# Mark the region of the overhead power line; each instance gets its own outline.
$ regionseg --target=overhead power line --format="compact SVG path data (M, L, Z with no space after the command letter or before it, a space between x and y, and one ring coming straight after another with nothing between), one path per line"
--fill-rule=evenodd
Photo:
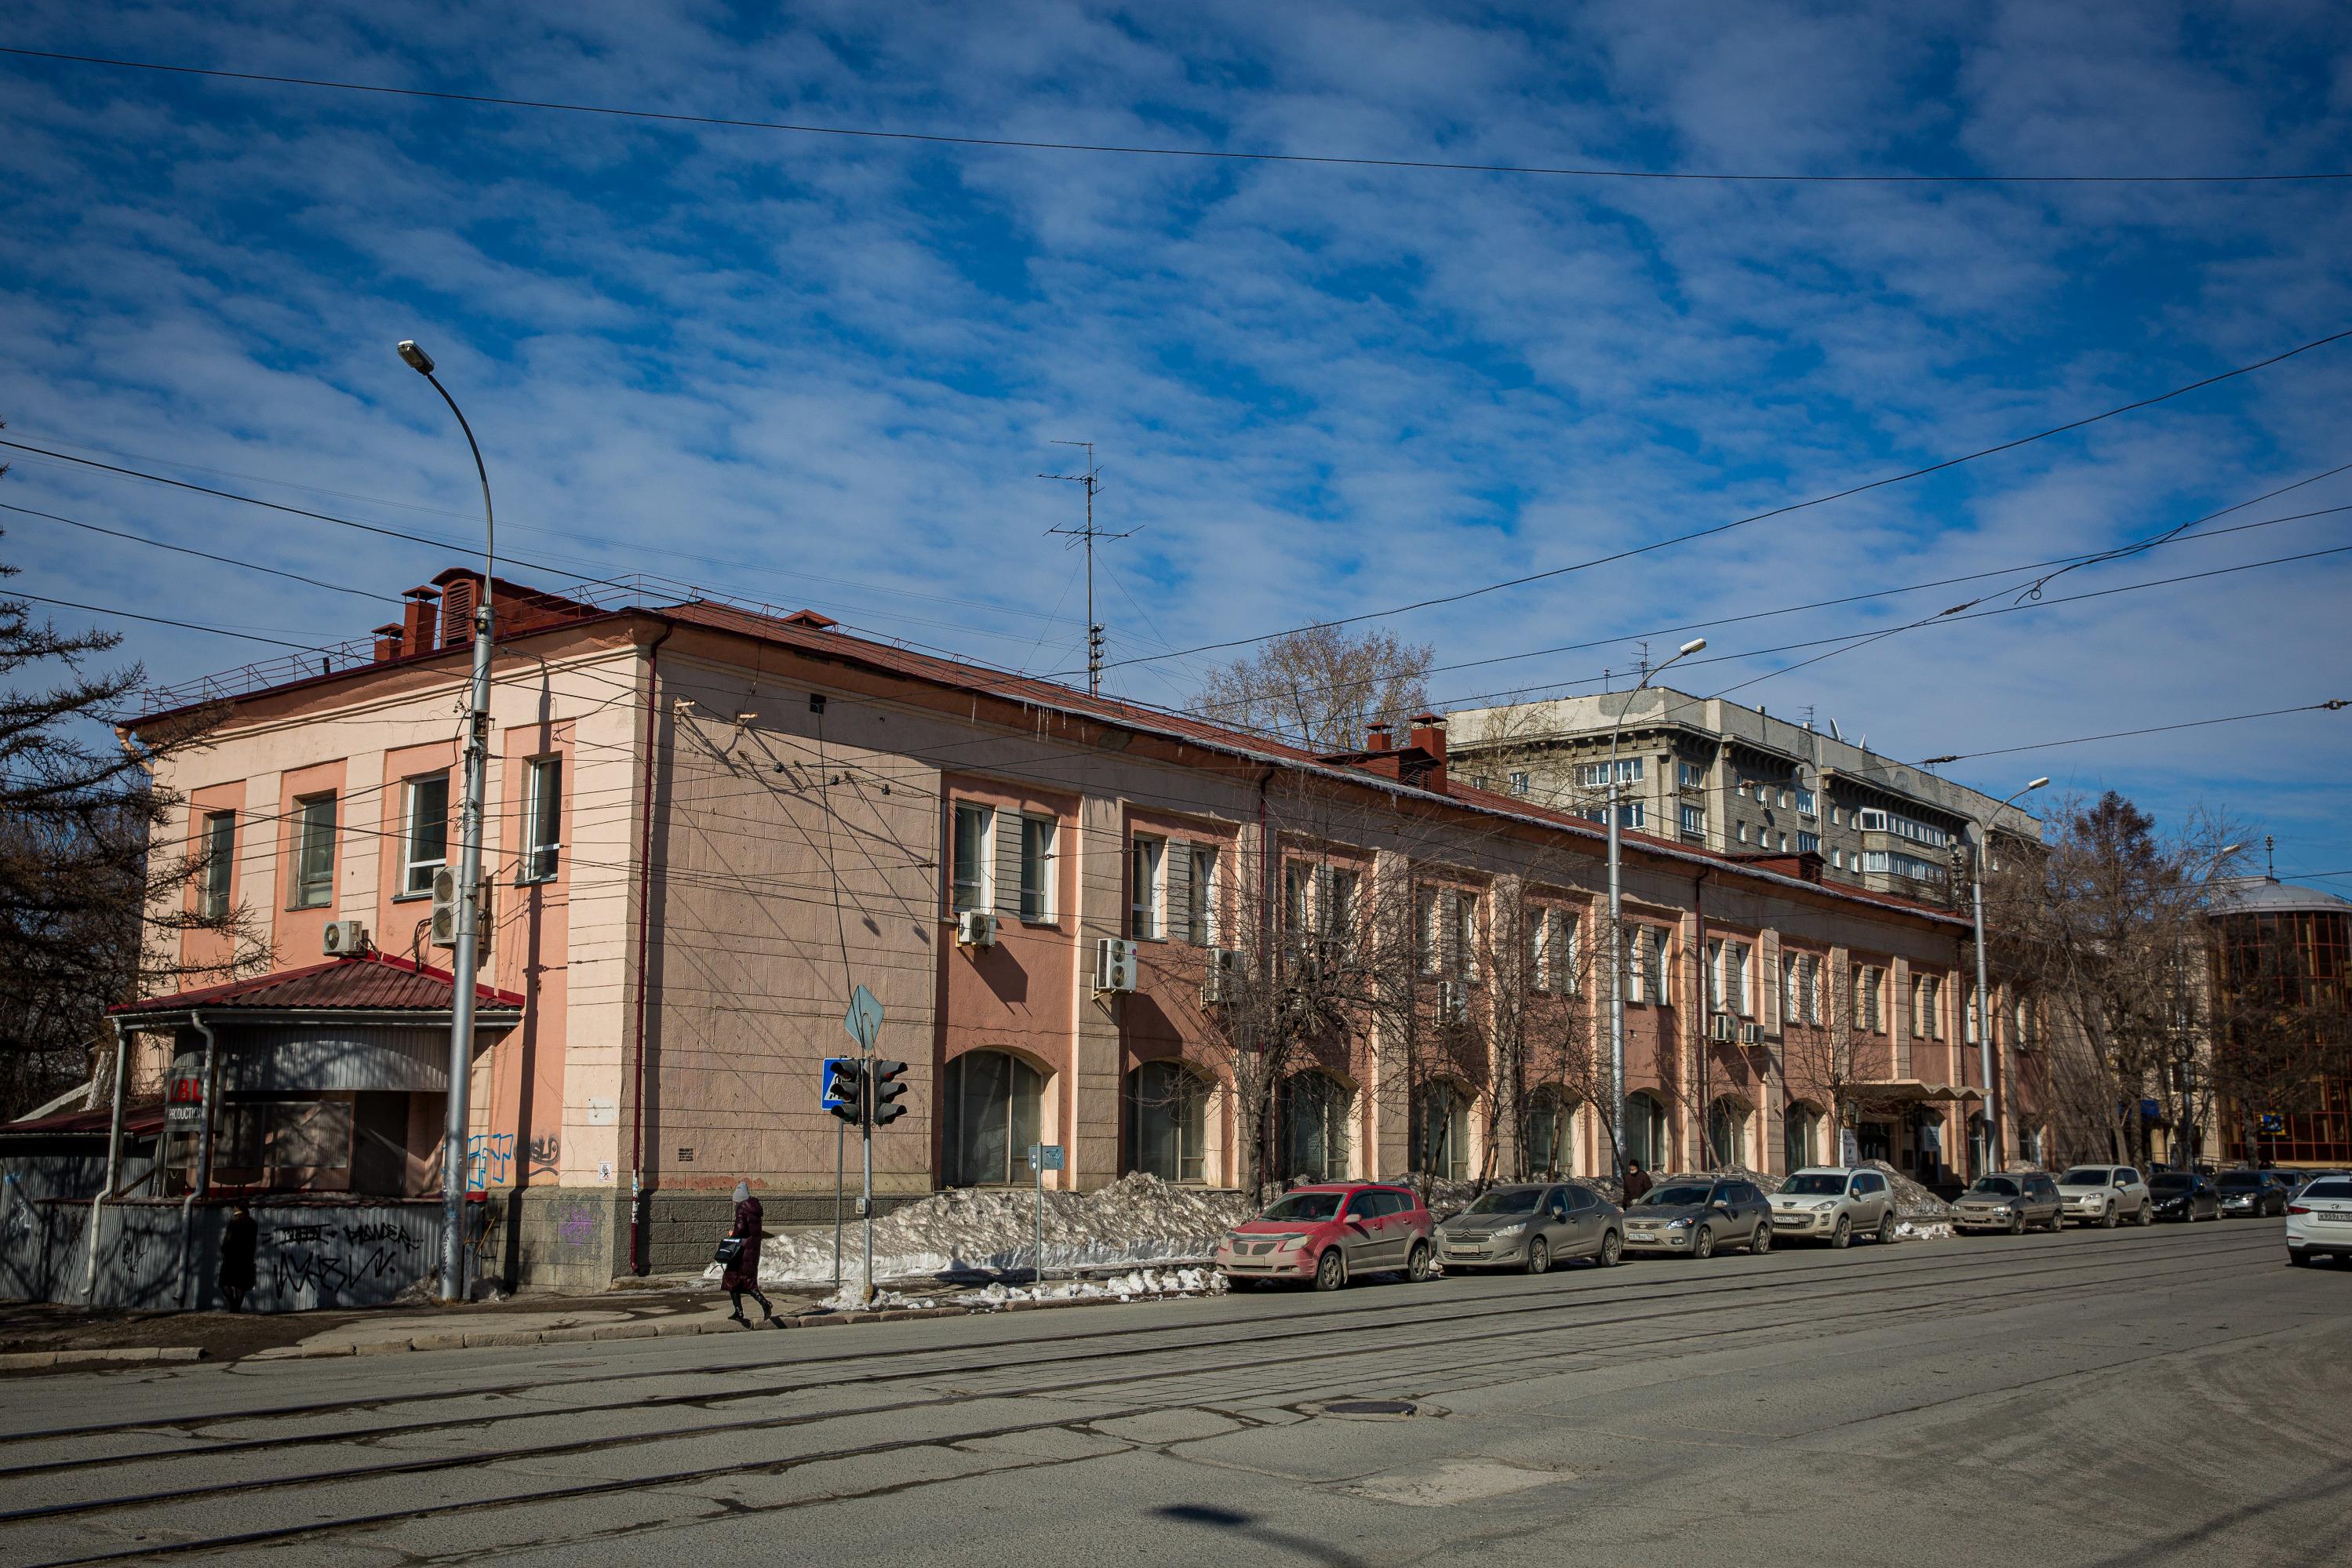
M2312 711L2339 711L2352 705L2352 699L2331 699L2284 708L2176 723L2020 746L1994 748L1924 759L1920 765L1924 767L2074 745L2227 724Z
M2162 392L1956 456L1718 524L1570 564L1381 610L1307 623L1274 632L1109 662L1107 668L1247 646L1297 632L1353 624L1460 601L1633 558L1938 473L2147 408L2282 363L2304 353L2352 338L2352 329L2345 329L2282 351Z
M403 601L399 597L339 584L251 561L215 554L28 507L0 501L0 509L65 524L80 529L250 570L258 571L341 593L377 600L399 606Z
M571 102L201 67L0 46L0 55L194 78L508 109L523 109L682 126L761 131L814 137L957 147L1184 160L1514 176L1691 183L1991 185L1996 184L2132 184L2246 185L2352 181L2352 172L2030 173L1833 172L1830 173L1637 169L1602 165L1558 165L1221 149L1138 143L1092 142L888 130Z

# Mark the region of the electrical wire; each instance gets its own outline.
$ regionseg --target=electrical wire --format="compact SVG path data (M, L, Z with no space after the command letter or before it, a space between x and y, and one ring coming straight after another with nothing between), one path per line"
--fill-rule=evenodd
M81 529L232 566L257 571L341 593L398 604L403 602L398 597L339 584L250 561L223 556L28 507L0 501L0 509L64 524Z
M518 98L128 59L2 46L0 53L21 57L262 85L293 87L505 109L527 109L664 124L762 131L818 137L973 148L1099 154L1200 161L1644 182L1765 184L1907 184L1937 185L2040 184L2261 184L2352 181L2352 172L2181 173L1928 173L1916 172L1821 173L1643 170L1606 166L1549 165L1225 150L1161 145L1088 142L882 130Z

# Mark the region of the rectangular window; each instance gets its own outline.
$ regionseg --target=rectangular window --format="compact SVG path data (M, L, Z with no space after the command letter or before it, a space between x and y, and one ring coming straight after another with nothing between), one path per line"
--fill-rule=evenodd
M1718 940L1707 943L1707 977L1708 1006L1711 1011L1726 1011L1725 944Z
M958 914L990 911L993 904L992 808L964 800L955 805L953 821L952 872L952 911Z
M1800 956L1784 953L1781 961L1780 991L1782 1022L1801 1022L1802 1010L1801 987L1801 965Z
M1588 788L1604 788L1610 783L1611 763L1603 761L1580 764L1577 769L1579 785ZM1640 758L1619 758L1614 765L1616 779L1620 784L1641 781L1644 776L1644 759Z
M1748 841L1748 825L1743 821L1736 825L1736 832L1737 841L1745 845Z
M1696 765L1684 760L1677 764L1679 787L1689 789L1702 788L1704 784L1704 770Z
M1968 990L1964 1021L1964 1038L1969 1044L1977 1044L1979 1040L1980 993L1972 986Z
M1826 972L1824 961L1818 956L1808 955L1804 957L1807 971L1806 992L1806 1022L1814 1025L1822 1024L1826 1015Z
M1523 920L1527 939L1527 974L1529 988L1538 993L1550 989L1552 967L1551 942L1552 917L1549 911L1540 906L1532 906L1524 911Z
M1792 809L1792 793L1788 788L1781 788L1779 792L1779 804L1781 810Z
M333 896L337 801L331 792L297 800L293 870L292 906L298 908L322 907L331 904Z
M1417 957L1421 973L1427 977L1439 974L1441 965L1441 936L1437 895L1434 891L1423 890L1417 894L1415 909Z
M1623 928L1622 936L1623 957L1623 988L1626 1001L1642 1002L1645 996L1645 965L1648 943L1647 927L1629 923Z
M1800 831L1797 837L1797 851L1801 853L1819 853L1821 845L1821 839L1817 832Z
M1284 869L1284 910L1285 930L1296 934L1304 934L1311 930L1308 892L1312 872L1310 866L1299 862L1286 862Z
M1940 984L1937 977L1924 975L1915 981L1915 1008L1914 1032L1916 1036L1930 1040L1940 1040L1943 1034L1940 1009Z
M1835 868L1843 871L1846 866L1846 861L1845 851L1842 848L1832 850L1832 863Z
M447 856L449 782L446 771L405 781L404 864L402 893L411 895L431 894L435 875L446 865Z
M1455 974L1467 978L1475 978L1478 972L1476 944L1477 904L1475 894L1457 892L1451 896L1451 967Z
M1801 788L1795 791L1796 810L1803 817L1816 817L1816 797L1812 790Z
M1512 771L1509 775L1509 791L1513 796L1526 797L1529 792L1531 781L1529 773L1526 771Z
M522 874L527 881L546 881L557 875L562 832L562 758L548 757L529 762L525 810L525 828Z
M1163 880L1165 840L1138 836L1132 841L1130 858L1130 907L1129 936L1137 939L1160 939L1163 934Z
M1019 917L1025 922L1046 923L1054 919L1053 896L1055 877L1056 825L1055 819L1024 815L1022 821L1019 900Z
M1555 977L1551 988L1564 995L1577 994L1580 989L1580 919L1568 912L1556 910L1551 913L1550 921Z
M1843 807L1833 804L1831 814L1832 826L1842 826L1844 822L1844 815Z
M1217 938L1218 855L1216 846L1195 844L1189 847L1190 876L1187 886L1187 924L1189 939L1194 946L1215 946Z
M1637 800L1630 802L1620 801L1618 809L1620 829L1639 830L1643 829L1645 819L1644 803ZM1582 813L1586 820L1605 824L1607 821L1607 810L1605 805L1589 809Z
M1320 927L1325 936L1344 948L1352 946L1357 917L1359 873L1351 870L1328 867L1323 877Z
M1703 806L1682 804L1679 809L1680 830L1683 835L1696 842L1704 842L1706 828L1706 812Z
M1866 967L1862 972L1862 982L1859 994L1860 1007L1857 1027L1878 1032L1885 1032L1885 1020L1882 1001L1883 972L1874 967Z
M203 820L200 852L204 860L199 887L198 914L205 919L224 919L232 906L236 868L234 810L207 813Z

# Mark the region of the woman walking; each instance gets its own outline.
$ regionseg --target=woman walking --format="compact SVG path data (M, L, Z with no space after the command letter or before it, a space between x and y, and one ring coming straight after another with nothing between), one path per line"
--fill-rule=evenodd
M752 1195L747 1181L739 1181L733 1194L735 1204L733 1227L729 1235L741 1243L733 1259L723 1267L721 1284L730 1294L733 1308L730 1320L748 1327L751 1325L743 1312L742 1298L748 1292L762 1308L765 1322L772 1324L777 1320L772 1304L758 1287L757 1278L762 1239L762 1207Z
M241 1312L245 1298L257 1282L257 1224L246 1200L241 1197L235 1202L231 1215L226 1223L220 1249L217 1282L229 1312Z

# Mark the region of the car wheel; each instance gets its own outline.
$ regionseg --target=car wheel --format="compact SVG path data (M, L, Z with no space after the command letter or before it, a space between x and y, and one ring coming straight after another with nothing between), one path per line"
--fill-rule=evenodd
M1347 1275L1345 1260L1338 1246L1328 1247L1318 1261L1314 1280L1314 1287L1319 1291L1335 1291L1345 1285Z
M1412 1245L1406 1266L1406 1275L1409 1281L1416 1283L1423 1282L1431 1278L1432 1251L1427 1242L1417 1240Z
M2309 1266L2312 1260L2307 1254L2296 1252L2290 1250L2287 1256L2287 1261L2292 1266L2303 1267Z
M2102 1218L2102 1229L2115 1229L2119 1223L2120 1216L2116 1206L2111 1202L2106 1207Z
M2021 1209L2011 1217L2008 1228L2008 1233L2012 1236L2021 1236L2026 1233L2027 1224Z
M1696 1259L1707 1259L1713 1256L1715 1245L1713 1232L1710 1227L1701 1226L1696 1232L1693 1243L1692 1256Z
M1548 1270L1549 1260L1548 1243L1538 1236L1528 1242L1524 1266L1525 1272L1531 1275L1540 1275Z
M1884 1215L1875 1234L1875 1239L1879 1245L1890 1245L1895 1240L1897 1222L1894 1212L1890 1207Z
M1622 1241L1619 1231L1612 1229L1605 1232L1596 1257L1599 1266L1606 1268L1617 1266L1622 1257Z
M2143 1227L2150 1226L2156 1221L2152 1202L2144 1200L2137 1212L2137 1223Z
M1832 1249L1844 1249L1849 1246L1851 1239L1851 1220L1847 1216L1839 1215L1828 1243Z
M1769 1252L1773 1235L1769 1219L1759 1220L1752 1233L1747 1249L1750 1256L1759 1257L1766 1255Z

